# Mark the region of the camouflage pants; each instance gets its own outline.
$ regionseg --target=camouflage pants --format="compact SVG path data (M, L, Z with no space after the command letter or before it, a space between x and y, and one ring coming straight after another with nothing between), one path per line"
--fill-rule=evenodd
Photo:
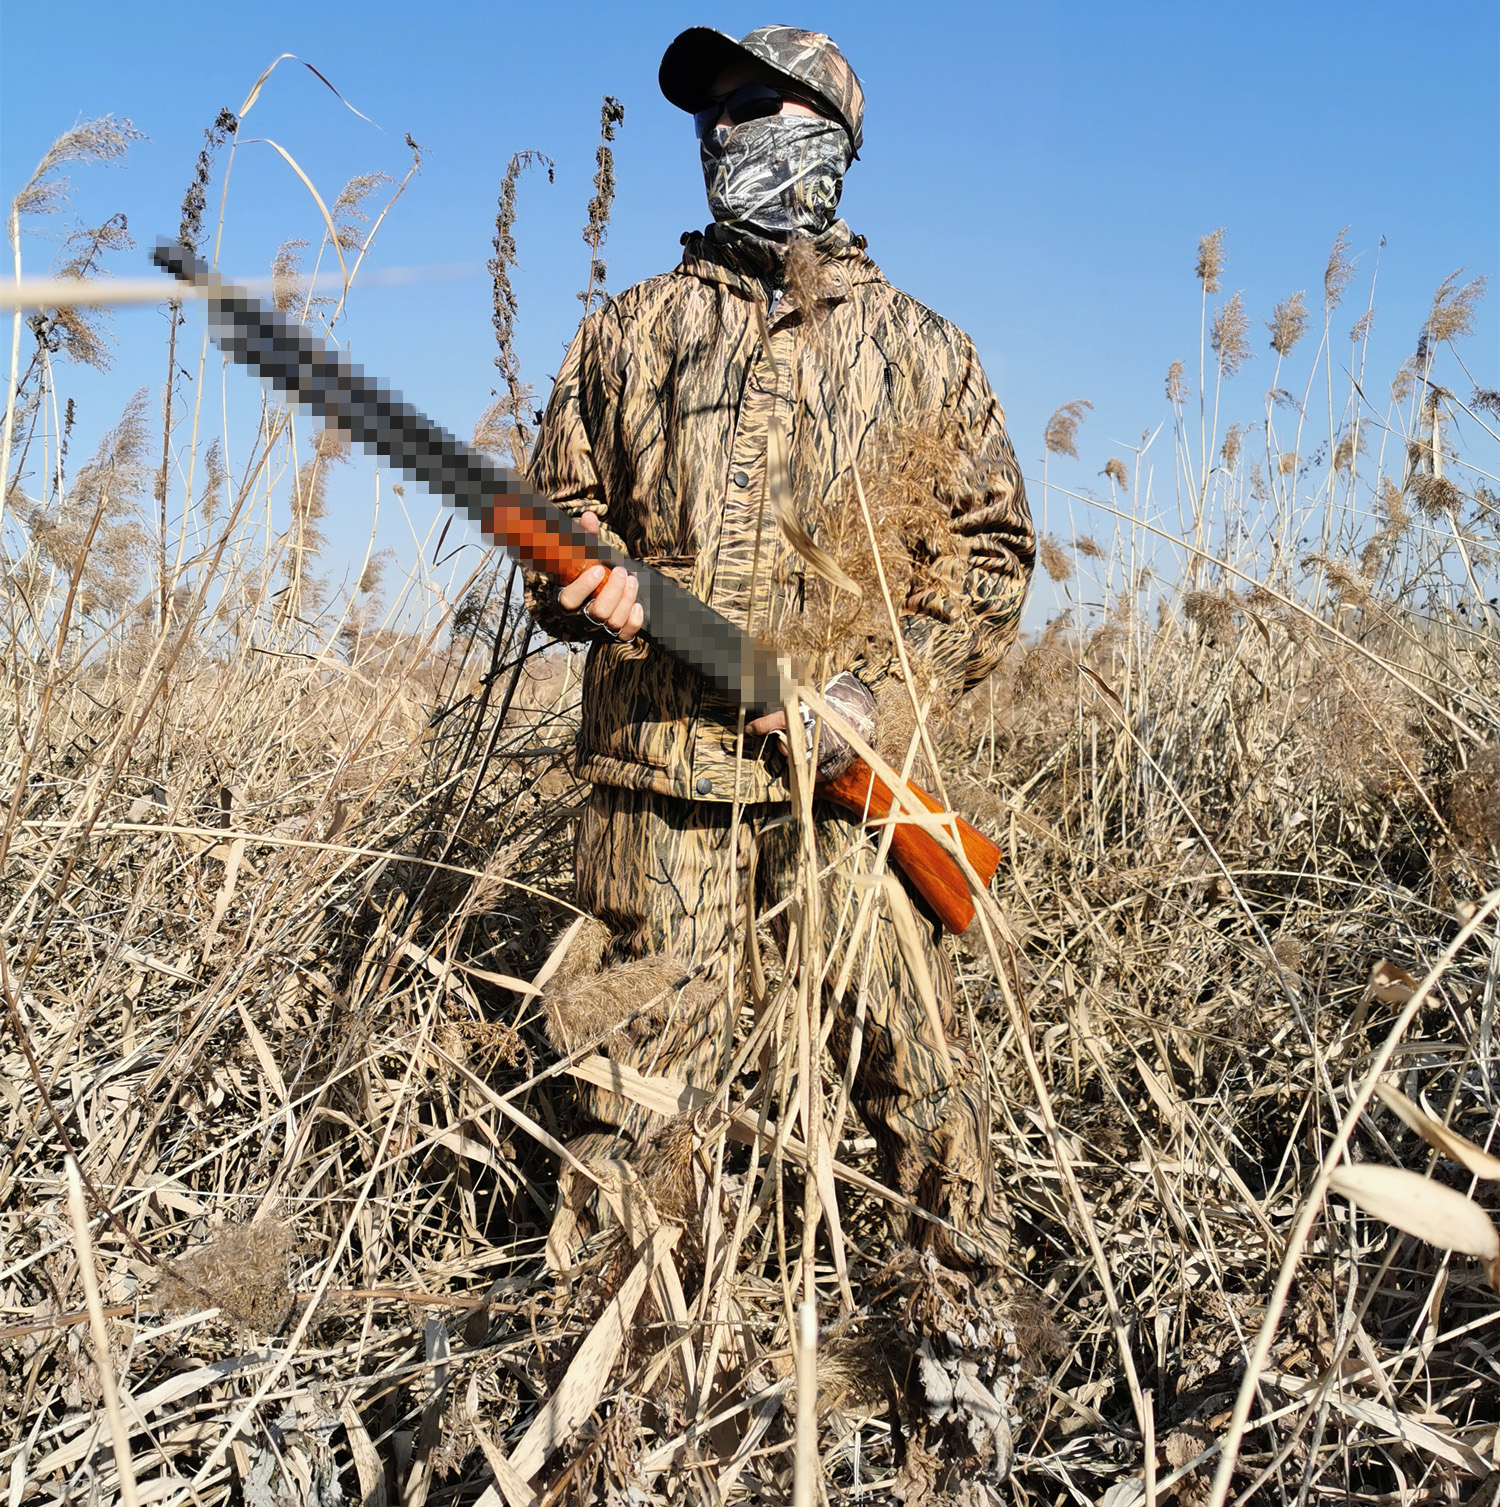
M738 886L729 865L732 807L596 785L579 819L575 857L577 902L610 930L614 963L667 954L686 973L698 973L698 987L681 990L673 1008L633 1035L628 1028L608 1046L610 1056L641 1069L712 1089L730 1057L737 1020L725 987L731 955L737 981L745 966L744 884L753 834L762 832L756 869L757 913L765 912L787 893L795 873L800 839L795 822L765 823L790 809L779 805L744 807L737 845ZM962 1231L959 1237L914 1216L907 1238L931 1247L949 1265L994 1265L1002 1258L1009 1240L1009 1218L994 1186L987 1105L979 1067L954 1009L954 981L948 958L937 944L937 930L917 909L917 927L941 1015L941 1039L909 973L884 893L860 948L874 947L874 958L857 957L829 1037L840 1072L846 1069L862 982L865 1014L851 1100L878 1146L886 1182ZM839 973L862 892L854 886L855 858L869 840L858 826L821 803L814 808L830 979ZM771 924L785 943L785 913Z

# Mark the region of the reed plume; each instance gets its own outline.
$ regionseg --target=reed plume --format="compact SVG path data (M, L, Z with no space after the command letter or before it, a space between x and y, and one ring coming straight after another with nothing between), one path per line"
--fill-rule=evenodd
M1044 430L1044 445L1049 452L1078 458L1077 437L1079 427L1093 406L1090 400L1073 400L1059 407L1050 417Z
M1074 574L1072 562L1057 540L1050 536L1042 536L1037 543L1037 556L1047 574L1053 581L1061 583L1070 580Z
M363 208L364 201L381 186L396 181L384 170L356 175L348 180L335 199L330 211L334 224L334 238L341 251L357 251L363 244L370 218Z
M68 577L78 576L78 609L92 617L108 619L118 616L135 599L149 539L141 519L140 500L148 481L147 456L147 391L143 387L130 398L116 426L103 436L92 459L82 467L59 505L32 509L27 521L29 536L41 558Z
M69 360L105 373L112 365L108 310L75 305L56 308L32 322L33 331L51 354L60 354ZM136 243L128 232L126 216L122 213L111 216L99 226L73 231L64 244L64 255L55 269L58 277L83 279L102 275L104 254L132 249Z
M131 143L144 137L128 119L116 120L111 114L82 122L57 138L42 158L28 180L13 198L11 208L11 235L14 242L18 224L23 218L55 214L65 207L71 194L71 181L62 169L77 164L116 161L125 155Z
M1305 334L1310 317L1304 305L1304 292L1300 291L1275 306L1272 320L1267 322L1267 327L1271 332L1271 347L1279 357L1287 357Z
M1463 268L1446 276L1434 294L1431 309L1421 331L1419 351L1424 345L1428 354L1440 344L1449 343L1473 334L1479 305L1486 289L1487 277L1480 276L1460 285Z
M1230 377L1237 375L1244 363L1253 356L1248 340L1249 318L1244 309L1241 294L1237 292L1216 311L1212 322L1211 347L1217 359L1220 375Z
M1225 255L1224 246L1225 228L1221 227L1208 235L1200 238L1195 272L1206 295L1220 291L1220 281L1225 265Z
M1329 254L1324 276L1325 300L1325 312L1331 315L1341 302L1345 292L1355 277L1355 264L1349 253L1348 226L1344 226L1337 235Z

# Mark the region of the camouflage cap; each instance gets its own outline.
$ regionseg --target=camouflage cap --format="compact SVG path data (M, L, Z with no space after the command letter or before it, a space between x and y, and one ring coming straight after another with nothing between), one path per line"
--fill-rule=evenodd
M832 40L824 34L781 25L758 27L739 41L711 27L692 27L678 35L664 53L659 72L659 84L667 100L691 114L709 105L714 81L729 64L746 59L766 66L824 100L836 118L847 128L856 155L862 142L863 92L854 71Z

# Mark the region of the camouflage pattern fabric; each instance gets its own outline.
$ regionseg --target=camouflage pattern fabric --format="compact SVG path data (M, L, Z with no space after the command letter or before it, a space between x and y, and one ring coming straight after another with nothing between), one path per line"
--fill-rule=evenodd
M746 225L762 232L820 234L828 229L835 218L849 157L848 139L840 124L807 116L779 115L712 130L699 143L709 207L720 225Z
M627 1026L608 1041L607 1055L649 1074L667 1075L712 1091L729 1059L739 1012L725 1004L730 955L743 978L750 843L760 834L755 896L758 914L787 894L796 872L799 844L794 823L767 824L786 808L745 808L730 864L733 807L598 784L580 814L576 852L577 900L614 933L614 962L665 955L692 981L643 1025ZM930 1246L945 1265L997 1265L1009 1241L1009 1219L994 1186L988 1144L989 1119L978 1065L954 1009L954 978L933 924L918 922L928 971L937 994L943 1039L938 1040L902 953L884 896L865 946L874 948L864 994L865 1018L851 1101L877 1143L886 1182L958 1228L958 1237L913 1215L906 1236L914 1245ZM859 827L820 803L814 807L827 943L836 977L861 895L853 880L870 858L869 840ZM585 1108L593 1117L642 1139L653 1123L637 1106L599 1090L583 1088ZM837 1014L829 1041L841 1072L847 1063L866 958L860 956ZM771 923L785 944L785 914Z
M709 105L716 79L729 64L750 58L819 96L846 128L855 154L862 144L863 90L853 70L834 42L825 34L783 25L756 28L739 41L710 27L692 27L680 34L666 50L659 71L659 82L666 99L691 114Z
M773 417L786 437L793 508L805 523L852 496L851 470L873 465L888 437L917 424L941 425L963 458L963 483L952 503L952 529L906 603L903 635L916 673L950 700L991 673L1014 638L1034 560L1035 540L1021 477L996 400L967 336L888 282L841 220L815 242L826 265L818 311L803 311L790 291L768 309L764 265L754 262L755 239L726 226L686 237L681 266L628 290L586 318L572 342L548 402L530 472L531 482L562 508L598 513L611 542L673 576L733 622L770 635L798 607L801 564L766 509L767 451ZM701 678L645 643L609 643L580 615L561 611L550 584L532 577L528 601L540 626L555 637L594 642L587 662L576 770L586 780L691 800L764 802L790 799L774 740L749 739L737 762L736 710L704 688ZM809 352L805 314L820 314L816 360Z

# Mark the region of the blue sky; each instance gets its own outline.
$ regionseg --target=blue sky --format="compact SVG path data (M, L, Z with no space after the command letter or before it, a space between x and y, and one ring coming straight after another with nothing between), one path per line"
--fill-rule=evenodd
M262 67L287 50L316 65L374 125L345 110L306 70L283 63L241 133L279 141L330 198L354 172L404 172L408 131L425 150L424 168L382 230L370 267L466 266L457 276L359 292L345 331L355 355L456 431L467 435L495 380L486 273L496 191L509 154L529 146L556 160L556 182L525 180L517 225L522 364L543 395L578 316L588 257L579 235L589 195L601 95L616 94L628 111L616 145L618 195L607 252L613 289L673 265L681 232L706 220L689 124L656 91L659 54L681 27L707 22L738 35L771 19L830 31L863 77L868 99L865 150L847 183L843 209L889 277L974 335L1029 475L1039 470L1045 418L1066 399L1092 400L1080 461L1053 470L1070 485L1099 487L1103 461L1167 417L1162 378L1174 357L1195 365L1199 308L1193 261L1199 235L1227 227L1226 293L1243 288L1259 356L1236 381L1232 397L1257 413L1271 367L1262 324L1276 301L1304 287L1317 308L1329 243L1346 223L1363 274L1380 258L1373 370L1388 375L1410 351L1434 286L1456 267L1493 275L1500 266L1500 7L1458 0L1440 12L1390 3L809 4L767 12L740 5L390 4L175 8L83 0L59 11L7 0L0 12L0 185L7 202L52 139L78 119L113 111L147 133L122 167L87 167L76 175L76 216L91 223L123 209L142 248L174 228L203 129L224 104L236 109ZM235 161L222 266L232 275L262 275L279 241L322 234L309 195L271 148L243 140ZM162 315L145 308L118 314L116 372L76 378L83 444L113 419L131 387L163 380ZM368 521L368 484L343 478L333 549L357 552ZM1492 295L1471 351L1492 386L1500 337ZM42 272L55 247L37 240L27 246L27 271ZM142 271L144 250L115 263L120 274Z

